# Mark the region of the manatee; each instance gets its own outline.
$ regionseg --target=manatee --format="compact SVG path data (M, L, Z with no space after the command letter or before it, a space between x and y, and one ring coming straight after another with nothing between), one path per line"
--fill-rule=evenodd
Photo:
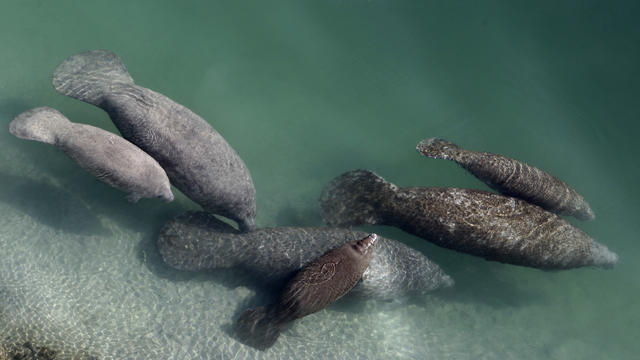
M543 269L566 269L584 266L612 268L619 257L603 245L596 242L585 233L557 215L520 199L484 191L444 187L412 187L400 188L372 172L364 170L356 170L345 173L334 179L323 190L320 200L322 217L330 226L343 226L367 224L378 224L394 226L446 248L482 257L488 260Z
M235 329L241 341L260 350L265 350L273 345L277 339L283 325L290 322L321 310L344 295L355 286L369 265L377 238L377 234L371 234L361 239L349 242L327 252L302 269L290 280L276 303L269 306L246 310L238 319L235 325Z
M244 271L257 280L277 285L287 280L297 271L328 250L346 242L363 238L367 233L339 228L305 227L285 227L257 229L246 233L241 233L206 212L187 212L167 222L162 229L157 240L157 247L165 263L180 270L195 271L230 268ZM373 298L387 300L422 294L440 287L453 286L453 280L420 252L394 240L378 237L378 243L371 262L362 279L348 295L358 298Z
M591 220L596 217L589 205L579 193L564 182L556 177L544 171L517 160L500 155L484 152L476 152L463 149L452 143L438 138L424 139L415 148L423 155L431 158L452 160L492 188L505 195L520 198L557 214L573 216L581 220Z
M169 202L173 200L169 179L163 169L154 159L132 143L114 134L96 127L71 122L62 114L53 108L39 107L25 112L19 115L10 123L9 128L10 133L19 138L37 141L53 145L59 148L82 168L102 181L118 189L128 193L127 199L135 203L141 198L157 197Z
M135 84L121 60L116 54L105 50L95 50L74 55L62 62L55 71L52 83L56 90L66 95L97 106L106 111L123 136L155 158L165 170L172 184L207 211L227 217L237 222L242 231L254 228L256 211L255 190L249 171L235 150L203 119L185 107L158 93Z

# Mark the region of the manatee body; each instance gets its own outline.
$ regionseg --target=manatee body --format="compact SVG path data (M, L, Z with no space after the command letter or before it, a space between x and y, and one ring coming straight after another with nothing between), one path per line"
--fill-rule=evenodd
M306 227L286 227L258 229L245 233L241 233L207 213L201 212L187 212L167 222L162 229L157 241L157 247L164 261L172 267L183 270L196 271L211 269L232 268L248 272L255 279L277 285L287 280L297 271L330 249L345 243L365 237L367 233L338 228ZM439 288L453 285L453 280L441 270L439 266L428 259L418 251L394 240L378 237L377 245L370 264L362 279L348 295L365 298L391 299L420 294Z
M432 138L421 141L416 148L422 155L437 159L445 159L454 161L489 186L505 195L519 198L558 214L573 216L581 220L591 220L596 217L589 205L579 193L558 178L544 171L517 160L500 155L484 152L476 152L463 149L452 143L441 139Z
M247 310L240 316L235 324L235 330L241 340L247 344L262 350L272 346L277 339L283 325L318 311L324 308L344 295L355 286L369 265L377 238L377 234L371 234L361 239L345 243L341 246L327 252L299 271L287 284L283 292L276 303L267 307L261 307Z
M501 262L544 269L566 269L584 266L613 267L619 258L605 246L596 242L585 233L558 216L539 207L519 199L483 191L456 188L420 187L399 188L370 171L356 170L344 174L331 181L323 191L320 201L322 215L326 223L332 226L341 226L367 224L379 224L395 226L443 247Z
M118 56L107 50L96 50L73 55L58 66L53 76L53 86L61 93L97 106L106 111L123 136L141 148L157 160L167 173L172 184L207 211L231 218L245 231L255 226L256 207L254 186L249 172L243 161L219 133L214 130L206 121L185 107L158 93L135 84Z
M59 148L85 170L104 182L118 189L128 193L127 199L134 202L142 198L148 198L155 197L163 199L168 202L173 200L169 179L163 169L154 159L132 143L110 132L89 125L73 123L55 109L44 107L40 107L25 112L19 115L10 123L9 130L16 137L48 143Z

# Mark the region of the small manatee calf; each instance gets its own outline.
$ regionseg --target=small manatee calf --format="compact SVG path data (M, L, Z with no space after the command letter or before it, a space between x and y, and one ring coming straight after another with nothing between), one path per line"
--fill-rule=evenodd
M254 186L249 171L235 150L203 119L185 107L158 93L135 84L121 60L116 54L105 50L95 50L73 55L60 64L54 74L52 83L56 90L66 95L97 106L106 111L123 136L157 160L164 169L172 183L192 200L200 205L207 211L227 217L237 222L242 231L255 227L256 206Z
M181 270L197 271L209 269L233 268L244 271L257 280L277 285L287 280L297 271L330 249L351 241L363 238L367 233L340 228L304 227L286 227L257 229L246 233L241 233L206 212L187 212L167 222L162 229L157 240L157 247L163 259L168 265ZM378 237L377 245L370 264L362 279L348 295L362 298L393 299L422 294L435 289L453 285L453 280L420 252L394 240Z
M9 128L10 133L19 138L38 141L56 146L85 170L104 182L118 189L128 193L127 199L134 203L141 198L158 197L168 202L173 200L169 179L160 165L150 156L130 142L114 134L96 127L71 122L66 117L56 110L48 107L40 107L25 112L19 115L10 123Z
M544 171L517 160L500 155L484 152L476 152L463 149L452 143L438 138L424 139L415 148L423 155L431 158L452 160L492 188L505 195L519 198L558 214L573 216L581 220L591 220L596 217L589 205L579 193L558 178Z
M250 309L242 313L235 324L235 329L241 341L260 350L264 350L272 346L277 339L283 325L321 310L344 295L355 286L369 265L377 239L377 234L370 234L362 239L352 241L327 252L299 271L287 284L283 292L276 303L270 306Z
M379 224L397 227L443 247L501 262L544 269L566 269L584 266L611 268L617 263L618 256L603 245L596 242L585 233L557 215L520 199L483 191L457 188L423 187L400 188L372 172L364 170L354 170L333 179L324 189L320 199L322 215L326 223L332 226L342 226L368 224Z

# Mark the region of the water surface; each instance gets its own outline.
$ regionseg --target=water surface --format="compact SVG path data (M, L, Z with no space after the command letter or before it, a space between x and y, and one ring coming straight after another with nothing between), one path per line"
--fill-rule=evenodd
M572 222L621 256L615 270L582 269L548 272L491 262L446 250L389 227L366 228L409 244L440 264L457 282L454 288L396 302L342 301L291 326L268 352L258 352L239 343L228 329L236 313L267 298L267 292L232 272L189 274L170 269L161 262L153 244L160 227L169 218L197 206L180 194L171 205L150 198L130 205L120 193L88 175L61 152L47 145L18 139L0 130L0 341L27 341L57 349L62 358L77 354L101 358L180 359L223 358L508 359L631 359L639 352L638 263L637 178L640 82L640 7L633 1L534 2L333 1L107 1L7 1L0 5L0 120L6 130L12 117L34 106L53 106L73 120L118 132L102 110L56 93L50 85L52 72L63 59L80 51L105 48L120 54L137 84L156 90L187 106L210 122L238 152L251 171L257 192L259 226L321 225L317 203L321 189L331 178L354 168L370 169L400 186L452 186L488 189L453 163L423 158L413 149L422 138L440 136L471 149L501 153L535 165L563 179L584 195L596 213L595 222Z

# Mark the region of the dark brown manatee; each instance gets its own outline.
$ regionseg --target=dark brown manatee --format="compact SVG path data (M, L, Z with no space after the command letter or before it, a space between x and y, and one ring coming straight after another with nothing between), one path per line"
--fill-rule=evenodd
M579 193L558 178L542 170L511 158L496 154L465 150L450 142L436 138L422 140L416 148L422 155L437 159L445 159L454 161L489 186L502 194L519 198L558 214L573 216L581 220L592 220L595 216L589 205Z
M501 262L544 269L566 269L584 266L613 267L619 258L605 246L596 242L585 233L558 216L526 201L489 192L467 189L431 187L414 187L400 188L370 171L357 170L348 172L332 180L324 189L320 199L322 215L326 223L332 226L341 226L367 224L379 224L395 226L443 247Z
M173 201L173 196L167 175L160 165L150 156L133 144L117 135L96 127L71 122L62 114L53 108L45 107L39 107L27 111L19 115L10 123L9 130L16 137L50 144L60 149L86 171L102 181L118 189L128 193L127 199L132 202L136 202L141 198L149 198L156 197L168 201Z
M329 250L345 243L363 238L368 233L342 228L318 227L291 227L263 228L241 233L206 212L188 212L168 221L161 230L157 242L157 247L165 263L180 270L197 271L227 269L248 274L251 278L269 287L279 288L298 271ZM370 263L361 280L349 293L350 297L388 300L420 295L438 288L452 286L454 282L443 270L420 252L394 240L378 236L377 244Z
M185 107L159 93L135 84L121 60L116 54L105 50L93 50L73 55L60 64L54 74L52 83L56 90L66 95L97 106L106 111L124 138L135 144L154 158L165 170L172 184L207 211L234 219L243 231L255 228L256 207L254 186L249 172L243 161L225 139L203 119Z
M302 269L287 284L283 292L276 303L270 306L246 310L239 318L235 324L235 330L241 340L247 344L261 350L271 347L277 339L283 325L318 311L324 308L344 295L356 285L369 265L377 238L377 234L370 234L362 239L349 242L324 254Z

